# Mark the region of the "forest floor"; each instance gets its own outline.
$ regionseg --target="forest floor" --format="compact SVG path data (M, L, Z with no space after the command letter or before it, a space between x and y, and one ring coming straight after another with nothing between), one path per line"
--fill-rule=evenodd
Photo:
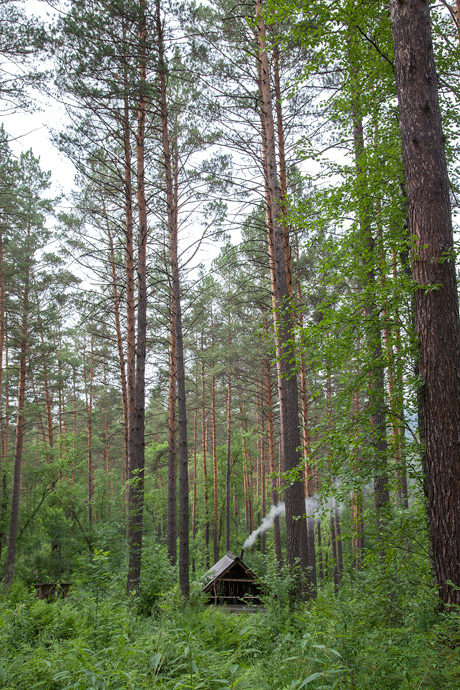
M207 606L198 595L186 607L176 589L155 599L147 612L120 594L75 586L67 599L48 603L35 598L35 594L23 586L17 586L0 604L0 686L9 690L137 690L160 688L167 690L244 690L297 690L301 688L355 690L431 690L460 688L460 618L456 610L444 615L436 611L436 601L431 592L409 598L400 592L380 591L363 584L358 592L355 585L345 585L337 597L331 588L323 590L314 601L301 604L294 610L290 610L285 598L278 594L267 597L265 610L258 613L235 615Z

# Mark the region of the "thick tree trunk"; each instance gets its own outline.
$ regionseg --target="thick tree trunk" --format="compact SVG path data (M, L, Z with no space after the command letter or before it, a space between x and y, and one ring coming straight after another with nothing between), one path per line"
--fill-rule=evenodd
M460 388L460 328L449 189L430 24L429 0L390 0L400 121L411 233L415 242L412 269L415 285L415 317L419 343L423 402L426 469L431 521L431 534L437 580L443 604L460 604Z
M284 464L284 471L288 472L298 467L301 461L299 450L301 444L300 435L297 377L293 363L295 356L293 349L293 335L291 309L292 305L289 295L285 255L285 245L277 175L276 152L268 58L266 48L266 35L265 24L262 17L262 0L256 0L255 4L260 65L263 120L266 140L266 161L265 170L270 197L270 204L273 227L273 239L277 300L279 306L278 319L278 328L281 353L280 372L280 418L282 453ZM298 558L303 568L307 567L307 539L306 520L301 518L305 513L303 477L285 486L286 522L286 548L287 562L292 566Z
M179 265L178 258L178 232L177 187L174 191L173 166L171 158L168 125L168 115L167 94L163 31L161 20L160 0L156 0L156 16L158 51L158 69L160 80L160 87L162 135L163 152L165 169L168 221L170 236L171 268L171 276L176 343L177 389L179 441L179 501L180 505L179 538L179 582L182 595L187 599L190 593L189 582L189 494L187 424L185 374Z

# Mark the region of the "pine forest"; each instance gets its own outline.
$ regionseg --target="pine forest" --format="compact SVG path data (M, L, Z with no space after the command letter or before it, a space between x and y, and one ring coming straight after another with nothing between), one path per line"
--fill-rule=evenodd
M327 690L457 690L460 686L460 320L457 288L460 204L460 0L1 0L0 11L0 686L9 690Z

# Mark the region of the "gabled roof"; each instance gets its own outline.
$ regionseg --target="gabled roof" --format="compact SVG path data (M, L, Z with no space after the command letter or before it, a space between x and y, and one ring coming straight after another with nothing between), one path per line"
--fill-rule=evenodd
M233 566L237 564L241 565L250 578L257 579L256 573L249 569L239 557L228 551L203 577L203 591L205 591L213 582L226 574Z

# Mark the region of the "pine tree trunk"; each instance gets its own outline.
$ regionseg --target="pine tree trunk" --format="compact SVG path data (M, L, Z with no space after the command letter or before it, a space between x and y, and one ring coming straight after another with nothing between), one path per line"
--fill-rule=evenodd
M146 83L146 51L147 29L145 0L139 0L139 51L138 60L139 94L137 113L136 157L137 165L137 201L139 221L137 269L138 283L137 308L137 331L135 361L135 397L129 404L134 403L134 409L130 411L129 452L128 531L129 558L127 588L128 594L139 591L142 555L144 496L145 437L145 370L146 348L147 312L146 252L148 232L145 187L145 151Z
M269 467L271 476L272 496L272 505L277 506L279 502L279 495L277 490L276 471L275 444L274 430L273 407L270 370L270 363L268 359L265 360L265 396L267 419L268 435ZM274 519L274 533L275 553L279 568L283 562L281 543L281 539L280 520L278 516ZM266 332L268 329L268 325L266 325Z
M89 371L86 375L86 361L84 365L84 370L86 398L87 432L87 456L88 478L88 518L90 531L92 529L93 521L94 480L94 474L92 432L93 382L94 354L94 342L92 335L91 339L90 354Z
M7 499L6 492L3 488L3 478L6 478L6 466L7 453L5 453L5 443L8 421L7 398L8 384L5 380L5 414L3 414L3 375L4 369L3 365L5 348L6 324L5 309L5 301L6 297L4 263L3 240L2 232L0 227L0 420L5 420L5 426L1 425L0 434L0 558L3 547L6 511L1 510Z
M204 522L205 554L205 567L209 569L209 527L208 504L207 473L207 423L205 403L205 366L204 359L203 336L203 332L201 335L201 380L202 388L201 392L202 396L201 404L202 418L202 456L203 478L203 500Z
M177 397L176 386L176 343L173 300L171 294L170 337L169 376L168 420L168 511L167 534L167 544L168 556L171 563L175 564L177 559L177 472L176 439L177 426L176 419L176 401Z
M9 410L9 381L7 375L5 378L5 421L3 439L3 444L1 449L2 457L1 489L0 510L0 556L6 539L6 525L8 508L7 471L7 467L9 448L9 429L10 425ZM5 369L7 372L9 360L7 343L5 346ZM6 331L6 317L5 319L5 333Z
M214 372L211 381L211 404L212 426L212 449L213 471L213 483L214 505L213 535L214 537L214 562L216 563L219 559L218 519L218 479L217 456L216 418L215 382ZM212 364L213 372L215 367L214 361Z
M122 463L122 480L121 485L123 490L127 474L126 475L128 452L128 397L127 386L126 365L121 324L120 313L120 302L117 277L116 272L116 265L113 238L110 228L109 221L104 202L103 203L103 210L106 221L106 226L109 243L109 253L111 268L114 314L118 356L120 372L120 378L122 398L123 426L123 444L124 466Z
M195 398L194 421L194 432L193 441L194 445L193 456L193 465L194 469L193 476L193 500L192 523L192 536L195 543L197 532L197 439L198 431L197 427L198 423L198 358L195 359ZM192 569L195 570L194 564Z
M230 362L227 377L227 442L226 465L226 482L225 486L226 504L226 511L225 515L226 523L226 527L225 531L226 535L226 551L230 551L231 545L230 505L230 497L231 465L231 416L232 398L231 377L231 373ZM231 347L230 314L228 317L228 353L230 357Z
M177 397L178 406L179 448L179 502L180 506L179 537L179 582L182 595L188 600L190 594L189 577L189 513L188 458L186 395L180 283L178 256L178 232L177 187L174 191L173 167L171 158L168 125L167 89L166 82L166 67L164 55L164 45L163 32L160 13L160 0L156 0L156 16L158 51L158 68L160 80L161 115L163 152L165 169L169 233L170 231L171 273L176 343Z
M410 228L415 244L412 262L412 272L415 285L415 322L419 343L424 419L425 458L434 560L441 600L446 604L460 604L460 471L458 431L460 427L460 328L449 189L431 33L429 2L390 0L400 124L407 188Z
M46 414L48 443L50 448L53 448L54 442L53 428L52 409L48 377L48 367L45 359L43 367L43 380ZM44 340L43 325L40 319L40 325L41 329L40 334L41 345L44 347Z
M293 278L291 253L289 231L289 227L285 218L287 211L287 178L284 129L282 107L282 102L281 85L279 67L279 48L276 43L273 49L273 72L275 91L275 105L277 124L278 156L279 166L280 200L281 207L283 214L283 220L282 224L284 237L284 247L287 283L288 293L291 298L293 294Z
M25 428L24 412L26 388L26 367L28 351L28 328L29 306L30 272L31 267L27 266L24 282L24 288L22 308L22 317L20 347L17 417L15 439L13 479L11 498L9 533L5 570L4 588L7 589L13 584L17 542L20 495L21 469Z
M293 334L291 308L292 304L289 296L285 254L285 243L281 215L280 196L277 177L276 153L268 58L266 50L266 35L265 26L262 16L262 0L256 0L255 4L261 76L262 112L266 141L266 160L265 169L270 197L270 205L273 228L273 239L277 300L279 306L278 319L278 328L281 352L280 373L280 430L284 471L288 472L297 468L301 460L299 449L301 444L299 422L298 389L295 368L292 363L295 359L293 348ZM292 566L298 558L303 568L307 567L307 541L306 520L298 517L305 514L303 477L285 486L286 522L286 550L287 562Z

